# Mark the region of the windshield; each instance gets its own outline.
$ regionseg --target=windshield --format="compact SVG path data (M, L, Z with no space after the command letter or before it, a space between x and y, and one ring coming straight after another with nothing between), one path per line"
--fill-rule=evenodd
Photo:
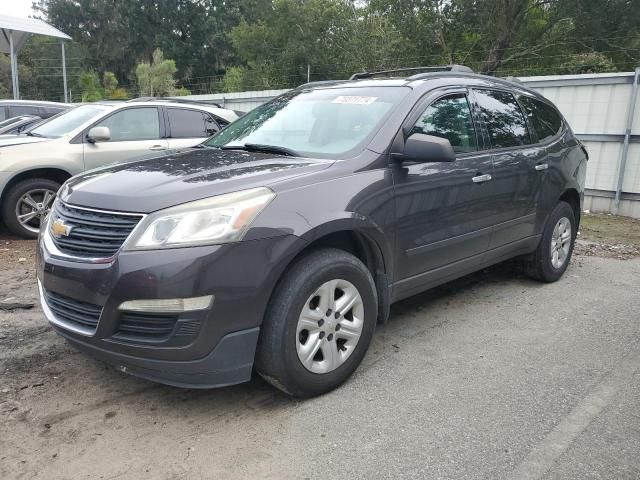
M236 121L205 142L205 146L230 148L247 146L267 146L278 147L309 157L343 157L349 154L354 154L364 149L366 140L375 133L393 107L411 90L405 87L360 87L356 88L333 88L313 90L294 90L258 107Z
M109 111L112 107L104 105L83 105L64 112L53 117L40 124L35 128L31 129L28 134L36 136L55 138L67 135L77 128L97 115L103 112Z

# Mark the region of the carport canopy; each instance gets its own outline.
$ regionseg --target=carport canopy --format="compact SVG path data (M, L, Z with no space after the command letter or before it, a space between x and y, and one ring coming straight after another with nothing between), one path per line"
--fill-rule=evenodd
M61 39L62 65L65 103L67 100L67 84L65 59L64 40L70 40L71 37L43 21L38 19L28 18L19 18L0 14L0 52L10 54L12 77L12 87L14 99L19 99L19 85L17 55L28 39L33 35L44 35Z

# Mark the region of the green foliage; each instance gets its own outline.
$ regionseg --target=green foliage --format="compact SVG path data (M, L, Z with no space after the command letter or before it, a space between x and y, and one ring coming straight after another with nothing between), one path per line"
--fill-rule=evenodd
M188 89L183 87L179 87L174 90L174 96L184 96L191 95L191 91Z
M231 92L238 92L244 90L244 81L247 76L247 72L246 68L242 67L230 67L226 72L222 80L221 85L221 90L226 93Z
M101 90L98 74L94 71L83 71L78 78L78 86L81 92L81 102L89 102L101 100L103 98L103 94Z
M565 74L577 74L598 73L611 72L615 71L615 66L611 59L602 54L595 52L590 53L576 54L574 57L560 66L560 73Z
M120 88L116 88L108 95L108 99L113 100L125 100L129 98L129 95L127 91L123 88L119 87Z
M103 75L102 85L106 96L110 98L118 86L118 81L114 73L106 71Z
M161 49L156 49L153 54L151 63L140 63L136 68L136 76L138 84L138 91L141 96L171 96L176 94L175 82L174 75L177 70L174 60L164 59Z

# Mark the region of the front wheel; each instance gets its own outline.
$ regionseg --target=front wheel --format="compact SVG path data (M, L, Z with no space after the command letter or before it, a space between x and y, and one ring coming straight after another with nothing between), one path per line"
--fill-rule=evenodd
M573 251L577 231L574 211L568 203L560 201L549 216L539 245L535 252L527 256L524 260L526 274L535 279L546 282L554 282L562 276L568 267Z
M19 182L9 189L2 202L2 218L7 228L15 235L25 238L37 238L41 222L49 212L58 191L60 184L52 180L41 178L31 178Z
M277 388L296 397L310 397L330 391L344 382L357 368L365 354L375 329L377 314L377 301L375 285L370 272L360 260L346 252L335 249L324 249L309 254L300 259L285 275L273 296L263 324L256 357L256 369L260 375Z

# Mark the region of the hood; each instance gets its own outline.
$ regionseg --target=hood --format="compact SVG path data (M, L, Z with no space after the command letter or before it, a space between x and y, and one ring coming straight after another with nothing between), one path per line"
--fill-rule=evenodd
M50 138L38 137L23 135L0 135L0 148L13 145L17 145L41 142L51 140Z
M335 161L282 156L271 154L233 150L203 149L193 148L182 152L166 156L93 170L73 178L66 183L60 194L62 200L74 205L108 210L147 213L183 203L234 191L263 186L269 186L286 179L326 169Z

